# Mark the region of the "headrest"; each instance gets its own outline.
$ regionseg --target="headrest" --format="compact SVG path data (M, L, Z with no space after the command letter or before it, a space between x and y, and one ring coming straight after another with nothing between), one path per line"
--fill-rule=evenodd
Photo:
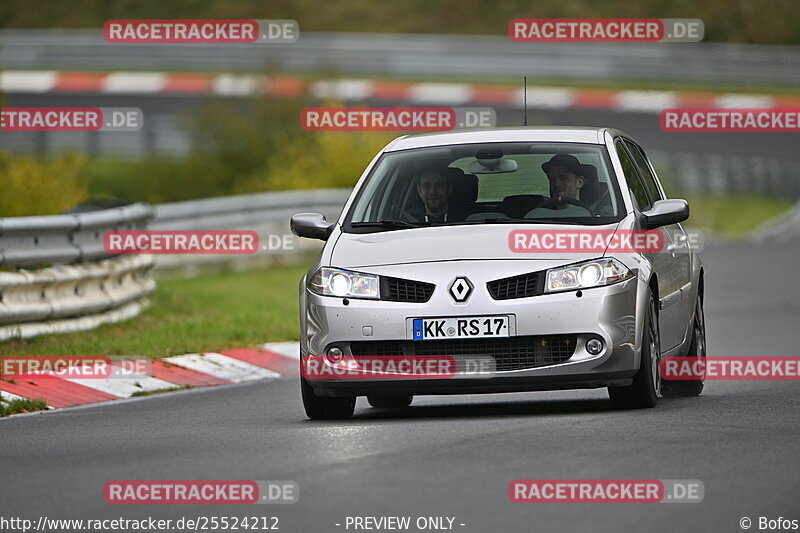
M453 192L451 198L454 203L460 205L471 205L477 200L478 192L478 180L477 176L470 174L465 174L461 169L455 168L450 168L453 187Z
M591 203L597 199L601 193L597 172L597 168L593 165L587 164L581 164L580 169L585 181L584 185L581 189L581 198L583 201Z
M533 209L543 201L545 197L537 194L521 194L519 195L513 195L505 197L502 201L502 207L500 208L513 218L522 218L524 214Z

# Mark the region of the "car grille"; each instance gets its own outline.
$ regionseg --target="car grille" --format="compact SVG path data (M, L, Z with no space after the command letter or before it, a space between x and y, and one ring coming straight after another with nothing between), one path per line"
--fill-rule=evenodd
M381 276L381 300L404 302L427 302L430 298L434 290L435 285L422 282Z
M492 281L487 283L487 289L494 300L501 300L528 297L543 294L545 273L543 272L536 272Z
M528 369L565 362L574 354L577 335L550 335L548 336L522 336L499 339L464 339L413 341L356 341L349 343L353 356L399 356L403 355L422 356L452 356L458 361L468 358L483 357L494 358L496 371L504 371Z

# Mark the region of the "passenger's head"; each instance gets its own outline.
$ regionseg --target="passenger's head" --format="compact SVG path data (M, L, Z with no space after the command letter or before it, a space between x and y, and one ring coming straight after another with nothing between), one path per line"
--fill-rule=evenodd
M447 167L439 164L433 164L425 166L421 169L417 179L417 193L422 200L425 206L426 214L431 215L440 215L447 212L448 208L450 195L452 194L453 188L451 177L451 173Z
M548 177L550 189L550 195L553 199L558 196L580 199L580 189L584 186L585 182L581 165L577 158L568 154L557 154L551 158L548 162L542 164L542 168Z

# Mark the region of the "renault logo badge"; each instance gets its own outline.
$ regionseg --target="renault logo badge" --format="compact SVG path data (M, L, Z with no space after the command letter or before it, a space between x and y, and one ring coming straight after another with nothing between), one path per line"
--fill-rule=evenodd
M465 277L457 277L450 286L449 291L451 295L456 302L465 302L471 294L474 288L471 282Z

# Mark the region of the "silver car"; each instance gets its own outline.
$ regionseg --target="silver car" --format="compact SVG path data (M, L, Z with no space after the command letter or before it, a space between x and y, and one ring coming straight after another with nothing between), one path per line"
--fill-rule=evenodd
M675 356L704 358L703 267L680 223L690 216L686 200L667 199L653 168L639 144L624 132L610 128L528 127L429 133L396 138L374 158L356 185L337 223L328 223L321 214L305 213L294 215L290 225L296 236L326 240L320 256L300 282L301 391L306 414L314 420L352 417L357 396L365 396L373 407L398 408L409 406L414 395L488 393L607 387L612 400L622 407L654 407L660 395L698 395L703 389L703 379L661 380L660 360ZM406 360L429 362L431 358L448 364L436 368L399 364Z

